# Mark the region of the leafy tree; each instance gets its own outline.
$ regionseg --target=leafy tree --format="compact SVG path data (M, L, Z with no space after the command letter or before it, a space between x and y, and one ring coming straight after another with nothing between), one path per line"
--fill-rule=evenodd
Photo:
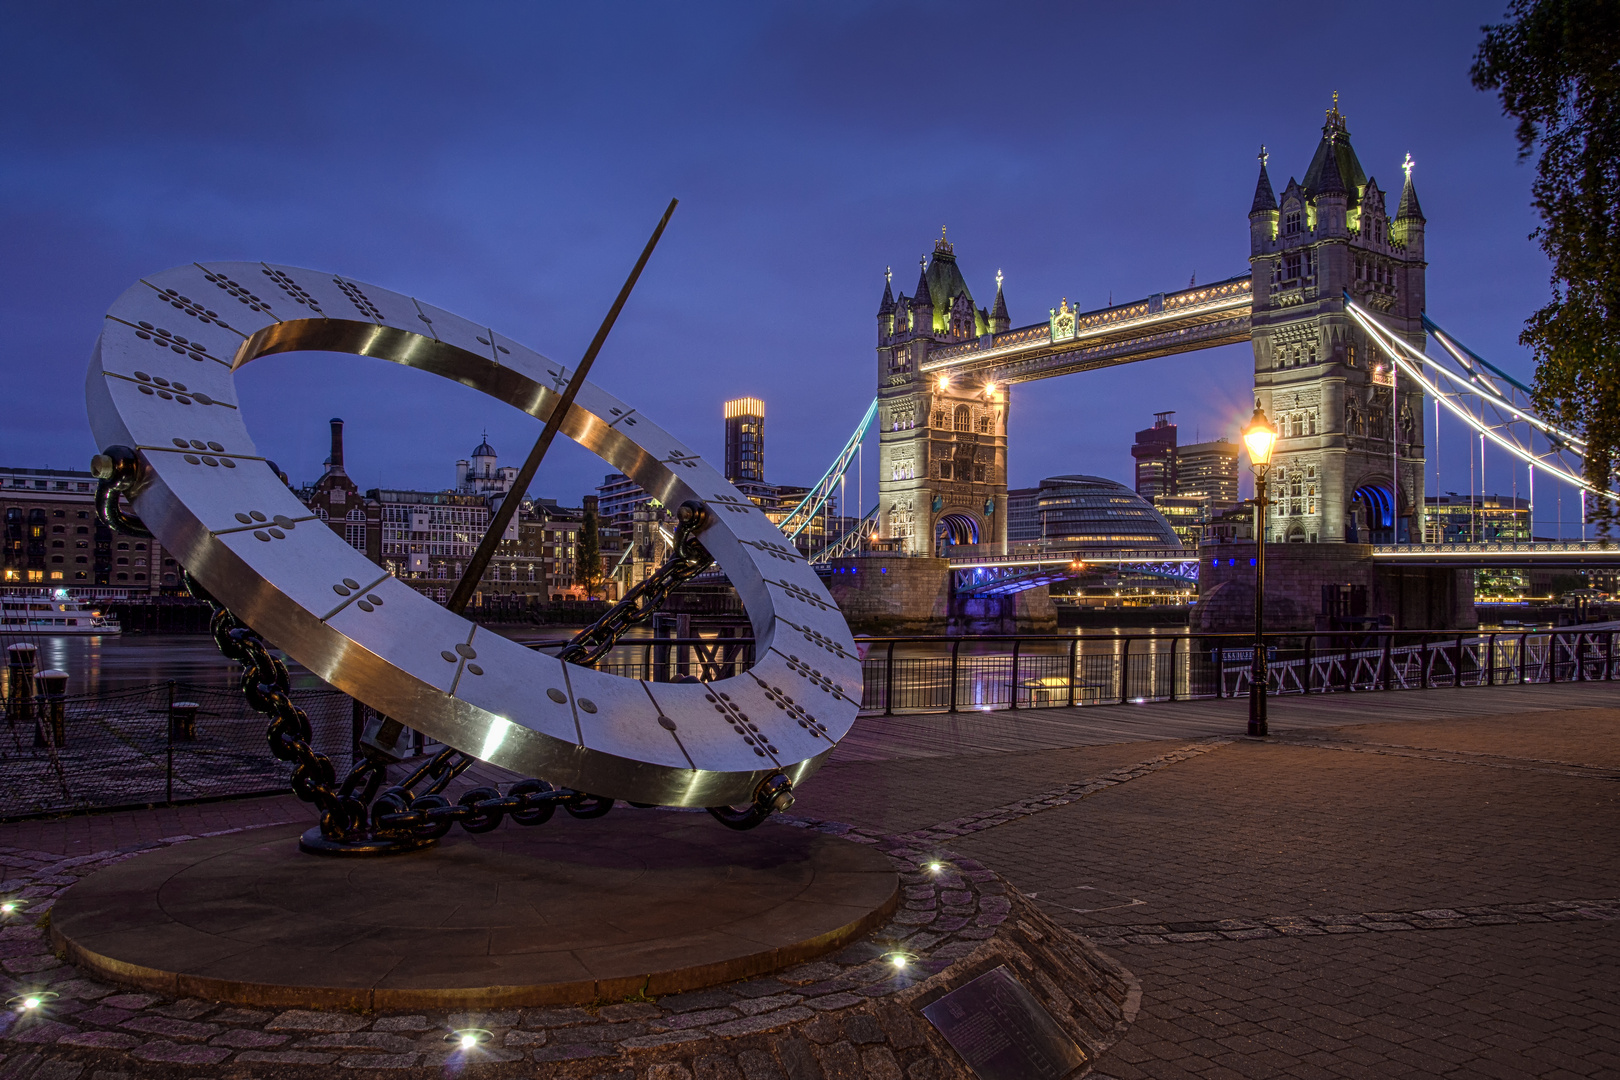
M600 529L598 515L594 509L587 509L583 516L576 552L574 580L585 589L588 599L594 599L594 591L602 582L602 569L600 549Z
M1533 234L1552 262L1552 302L1532 314L1519 340L1537 356L1535 394L1538 406L1566 426L1585 433L1585 479L1601 490L1609 490L1620 444L1620 4L1610 0L1512 0L1505 23L1486 27L1471 73L1475 87L1499 92L1505 115L1516 118L1521 161L1539 152L1532 194L1542 222ZM1606 535L1617 518L1614 503L1601 498L1594 514Z

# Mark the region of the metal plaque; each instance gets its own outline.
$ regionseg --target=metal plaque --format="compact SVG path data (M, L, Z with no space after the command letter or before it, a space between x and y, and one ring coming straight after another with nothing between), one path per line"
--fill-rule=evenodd
M923 1014L965 1060L981 1080L1060 1080L1087 1061L1084 1052L1059 1026L1051 1015L1003 964L923 1007Z
M135 448L143 474L129 496L133 511L210 593L249 626L330 684L437 741L525 775L605 797L690 807L746 804L764 779L780 771L796 785L814 771L854 722L863 678L848 626L815 572L764 515L714 468L636 409L586 382L560 429L669 507L696 498L710 509L700 540L739 592L751 622L758 661L754 670L706 684L647 683L564 663L516 644L448 611L374 565L303 505L264 463L239 408L233 373L251 360L312 349L381 358L459 382L545 421L560 399L571 369L484 327L391 290L314 270L258 263L210 263L177 267L137 282L110 308L93 351L86 384L89 419L98 445Z

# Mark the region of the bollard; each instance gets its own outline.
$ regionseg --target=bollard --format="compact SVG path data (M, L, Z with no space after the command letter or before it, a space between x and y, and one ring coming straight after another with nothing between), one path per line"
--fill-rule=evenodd
M176 701L171 704L169 715L170 734L171 740L182 741L194 741L197 737L196 718L200 707L196 702Z
M35 695L34 672L36 646L30 643L17 643L7 647L8 681L7 710L8 727L14 728L20 723L28 723L33 717L33 699Z
M38 673L36 678L39 690L38 703L39 718L37 729L50 746L60 749L66 746L65 696L69 677L67 672L56 669L47 669Z

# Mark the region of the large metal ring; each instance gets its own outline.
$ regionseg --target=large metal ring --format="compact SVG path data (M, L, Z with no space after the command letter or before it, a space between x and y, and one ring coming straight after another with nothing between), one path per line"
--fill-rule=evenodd
M112 305L92 355L86 386L89 417L98 445L135 447L142 469L129 499L140 520L209 592L254 630L333 686L445 744L554 785L639 802L692 807L747 803L765 778L780 771L796 784L815 770L853 722L861 692L861 669L846 622L813 571L764 514L694 453L635 409L586 382L560 429L669 507L700 499L712 512L700 539L737 588L752 624L757 662L745 674L705 684L646 682L561 663L456 616L374 565L310 512L266 465L246 431L231 373L253 359L279 353L314 349L382 358L460 382L544 420L559 399L570 370L509 339L434 306L375 286L310 270L252 262L181 266L140 281Z

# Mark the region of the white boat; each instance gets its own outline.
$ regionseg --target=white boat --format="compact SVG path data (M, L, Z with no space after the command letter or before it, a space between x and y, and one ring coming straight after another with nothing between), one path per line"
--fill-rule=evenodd
M115 616L103 613L99 604L71 596L64 588L32 595L10 594L0 596L0 634L10 638L19 635L53 636L74 635L119 635L122 628Z

